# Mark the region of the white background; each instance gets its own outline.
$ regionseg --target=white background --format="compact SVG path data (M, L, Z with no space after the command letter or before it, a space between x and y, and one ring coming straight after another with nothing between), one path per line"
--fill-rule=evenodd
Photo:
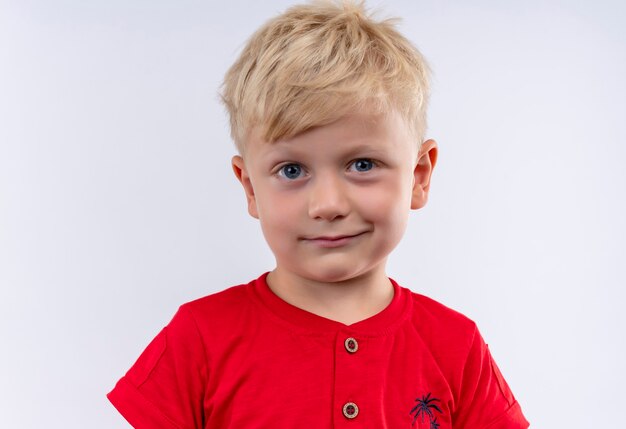
M0 0L0 414L4 428L128 428L104 396L183 302L254 278L274 264L256 221L247 216L243 194L228 165L235 150L228 136L227 119L216 95L224 73L253 29L286 7L290 1ZM387 0L368 3L383 8L383 16L402 16L401 30L424 52L434 70L429 136L439 140L440 155L427 208L412 214L407 235L390 260L388 274L413 290L429 295L475 319L530 422L537 428L619 427L623 422L626 349L625 341L626 229L625 225L626 7L621 1L483 1Z

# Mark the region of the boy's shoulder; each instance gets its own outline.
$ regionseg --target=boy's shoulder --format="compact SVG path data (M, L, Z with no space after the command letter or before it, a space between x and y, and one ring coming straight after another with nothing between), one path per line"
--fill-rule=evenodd
M220 308L226 305L236 305L241 303L241 301L246 299L248 284L237 284L198 298L192 300L183 304L182 307L187 307L191 309L200 309L204 310L211 309L215 307Z
M211 323L220 323L221 320L228 324L228 318L239 318L248 311L250 306L249 287L254 281L247 284L240 284L228 287L224 289L192 300L181 305L179 311L188 312L198 322L210 320Z
M448 324L467 329L474 329L476 325L474 321L464 314L434 299L422 294L411 291L409 291L412 297L414 306L414 311L418 314L421 319L439 323Z
M476 323L472 319L458 311L449 307L434 299L411 291L411 295L413 303L412 319L411 324L434 355L443 354L452 354L465 355L474 344L482 339Z

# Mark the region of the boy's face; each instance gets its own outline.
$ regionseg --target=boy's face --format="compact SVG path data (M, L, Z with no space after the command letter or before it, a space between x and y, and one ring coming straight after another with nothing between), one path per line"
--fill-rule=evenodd
M249 213L260 221L264 235L276 258L277 269L297 278L329 283L347 280L375 272L384 272L386 258L400 240L405 230L410 209L419 209L426 203L432 169L436 161L437 149L434 140L425 141L420 150L400 115L394 112L387 115L356 113L332 123L275 143L268 143L253 133L247 144L244 157L233 157L233 168L246 193Z

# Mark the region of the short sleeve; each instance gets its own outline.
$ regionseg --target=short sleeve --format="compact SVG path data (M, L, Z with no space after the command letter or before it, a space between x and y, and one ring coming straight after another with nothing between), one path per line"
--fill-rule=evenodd
M107 397L116 408L135 429L194 429L203 427L203 400L206 383L206 359L204 346L191 312L183 305L170 322L149 344L135 363L119 381Z
M521 409L496 364L488 348L478 330L476 329L464 367L461 387L458 400L458 406L453 416L453 427L457 428L486 429L523 429L528 428L529 424L522 413Z

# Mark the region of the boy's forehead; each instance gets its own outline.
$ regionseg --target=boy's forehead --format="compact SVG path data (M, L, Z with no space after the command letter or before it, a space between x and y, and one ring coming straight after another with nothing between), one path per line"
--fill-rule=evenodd
M332 132L336 134L362 134L366 136L373 130L375 130L390 126L402 128L402 131L409 131L408 123L404 119L395 109L380 110L370 106L364 106L337 117L308 127L294 134L281 136L274 141L267 141L264 137L269 125L259 122L250 127L246 141L247 143L254 142L273 145L292 142L304 136L328 132Z

